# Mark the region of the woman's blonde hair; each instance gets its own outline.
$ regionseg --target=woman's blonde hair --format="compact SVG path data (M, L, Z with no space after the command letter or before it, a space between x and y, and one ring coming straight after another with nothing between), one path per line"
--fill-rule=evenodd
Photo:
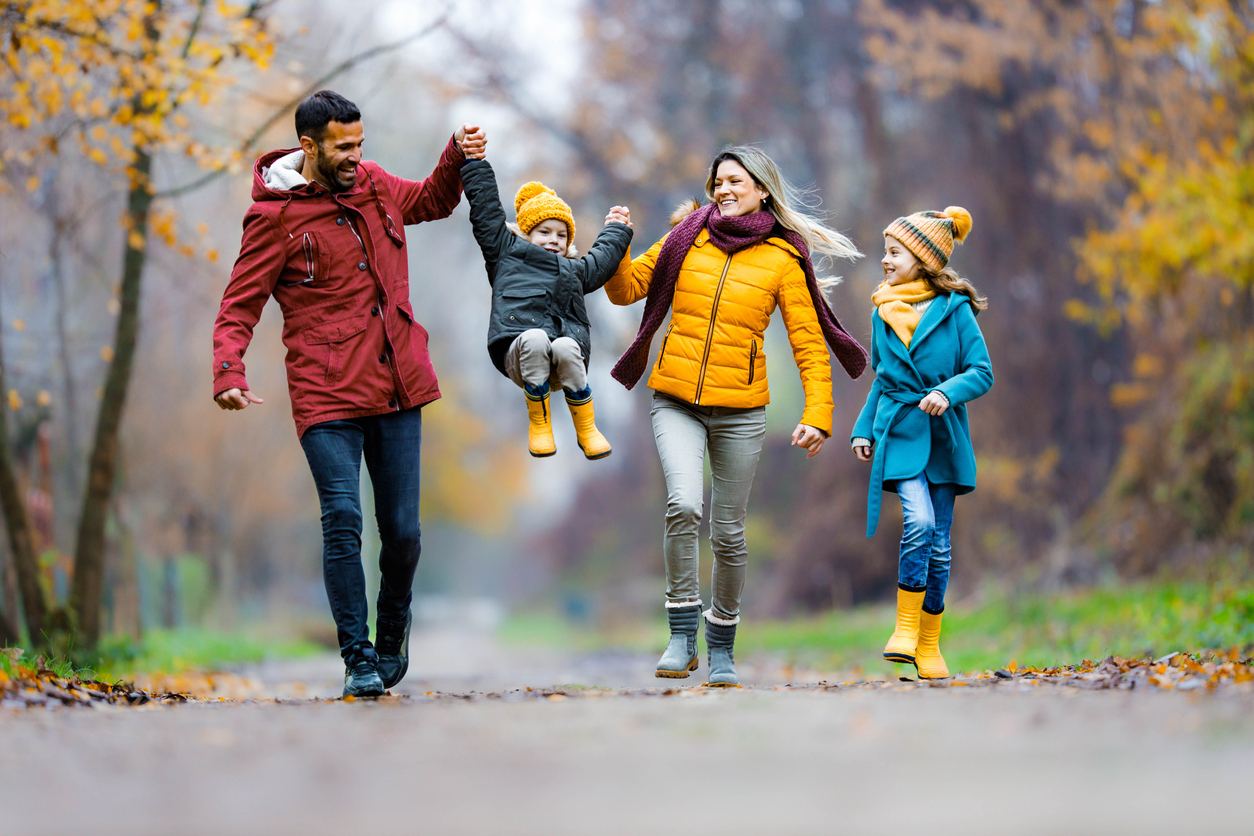
M946 267L938 272L934 272L925 264L920 261L920 274L932 289L939 293L960 293L969 297L974 308L980 312L988 308L987 298L980 295L971 282L961 276L950 267Z
M725 148L715 158L711 166L705 189L706 197L713 201L714 184L719 165L726 160L734 160L746 169L757 184L769 194L762 207L771 212L782 226L799 234L813 253L818 253L817 263L827 257L854 260L863 256L850 239L825 224L816 211L820 202L813 190L796 187L786 180L771 157L755 146L742 145ZM840 277L827 277L820 280L820 285L826 288L839 283Z

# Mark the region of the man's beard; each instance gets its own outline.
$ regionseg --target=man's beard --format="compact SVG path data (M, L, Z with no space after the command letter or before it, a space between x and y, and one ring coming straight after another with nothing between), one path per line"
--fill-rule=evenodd
M315 168L329 186L331 192L341 192L349 190L356 184L355 177L352 183L345 184L341 182L339 168L331 164L328 158L319 153L314 162Z

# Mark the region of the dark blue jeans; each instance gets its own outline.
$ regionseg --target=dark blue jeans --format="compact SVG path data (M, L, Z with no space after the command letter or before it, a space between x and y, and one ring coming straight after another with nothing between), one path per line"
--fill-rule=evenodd
M898 481L895 486L903 507L904 524L899 559L899 587L915 592L927 589L922 608L933 615L943 612L945 594L950 573L951 553L951 531L956 490L953 484L930 484L924 473L912 479Z
M362 511L360 492L360 469L363 453L374 490L376 518L382 545L379 562L382 577L376 607L379 618L404 619L411 605L413 581L420 554L420 522L419 518L421 422L420 407L368 417L319 423L307 429L301 441L319 494L323 535L323 565L325 586L335 622L342 656L346 659L358 649L370 646L368 608L361 555Z

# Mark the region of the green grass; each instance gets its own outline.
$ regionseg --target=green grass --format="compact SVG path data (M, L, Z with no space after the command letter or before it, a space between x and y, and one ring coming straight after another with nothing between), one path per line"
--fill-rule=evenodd
M951 670L967 672L995 669L1013 660L1021 666L1044 667L1114 656L1162 655L1177 650L1224 649L1254 645L1254 588L1183 583L1134 585L1046 594L1038 593L992 597L975 606L952 605L945 613L942 647ZM761 622L746 620L737 637L737 651L744 654L770 653L786 663L825 670L858 671L866 676L897 675L902 669L881 659L882 647L893 629L894 613L892 606L866 606L809 617ZM499 634L506 643L661 651L667 630L662 619L618 626L613 632L571 626L555 616L533 613L509 618Z
M304 639L267 637L253 632L216 632L191 628L168 630L157 629L146 632L143 640L137 643L123 637L108 637L102 641L98 652L89 657L76 656L72 661L56 657L45 664L60 676L75 675L107 681L128 680L141 673L179 673L191 670L219 670L226 667L277 658L298 658L325 652L324 648ZM17 673L7 655L0 653L0 665L10 677ZM32 667L36 654L28 652L20 659L23 665Z

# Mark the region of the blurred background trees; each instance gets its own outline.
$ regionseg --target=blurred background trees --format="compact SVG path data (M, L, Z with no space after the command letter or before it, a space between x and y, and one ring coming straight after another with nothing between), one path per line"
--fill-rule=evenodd
M330 85L363 107L368 155L402 176L424 177L453 128L466 119L485 125L503 193L537 176L575 205L585 248L610 203L632 206L638 252L663 235L673 205L701 191L709 159L726 143L760 143L796 182L813 185L829 218L869 255L859 263L826 265L845 282L830 294L837 316L865 341L884 225L906 212L960 203L973 212L975 229L952 263L992 299L981 321L994 358L997 386L971 410L981 488L958 505L954 592L967 595L990 585L1046 588L1166 573L1248 572L1254 517L1254 342L1251 125L1254 10L1247 1L1047 0L601 0L330 3L26 2L1 3L3 81L0 301L6 452L0 459L8 538L0 566L0 630L40 632L67 601L84 638L169 624L276 618L324 620L316 498L288 414L276 314L268 309L249 354L254 387L268 402L241 415L219 413L210 401L209 333L238 239L256 151L296 145L285 106L334 67L343 71ZM653 611L660 596L663 485L648 424L648 391L623 392L607 373L640 316L593 296L592 380L614 457L589 465L560 426L556 459L528 459L517 390L489 366L483 344L490 296L462 207L450 220L411 229L413 305L428 328L445 398L426 411L422 592L565 602L571 613L610 619ZM878 538L863 537L867 471L846 450L845 438L871 381L836 379L836 434L824 454L809 462L786 445L802 396L780 325L768 331L769 436L750 509L750 611L777 614L879 600L894 588L897 512L889 502Z

